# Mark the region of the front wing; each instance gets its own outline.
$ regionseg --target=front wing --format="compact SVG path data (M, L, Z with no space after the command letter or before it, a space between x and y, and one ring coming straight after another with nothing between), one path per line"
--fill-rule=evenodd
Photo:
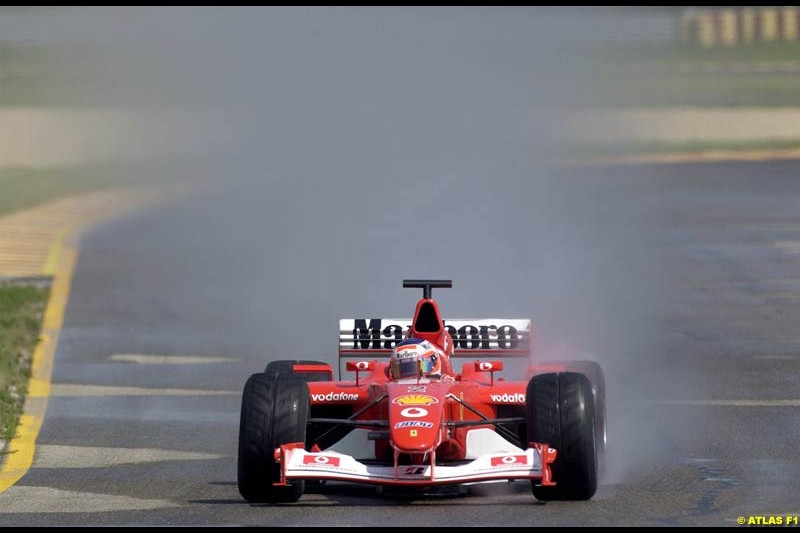
M292 480L335 480L384 485L407 485L426 486L520 479L539 479L542 485L554 485L550 466L556 457L556 450L544 444L531 443L528 449L514 453L487 454L464 464L449 466L428 464L387 466L371 465L360 462L351 456L333 452L310 452L305 450L302 443L292 443L280 447L276 452L276 458L281 464L282 480L275 485L283 485Z

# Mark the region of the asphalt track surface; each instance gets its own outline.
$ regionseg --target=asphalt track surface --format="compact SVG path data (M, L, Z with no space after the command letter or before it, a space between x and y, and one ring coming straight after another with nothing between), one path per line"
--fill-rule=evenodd
M571 170L555 172L565 220L575 221L569 230L541 226L524 202L546 190L541 182L514 181L515 197L491 197L491 183L451 197L455 203L483 195L493 207L482 249L492 257L513 257L513 262L466 260L467 253L487 218L447 207L440 226L466 229L445 235L446 254L435 255L430 240L407 246L426 225L423 207L404 232L396 231L405 209L348 202L360 188L316 181L312 189L300 178L272 180L247 179L149 210L102 227L84 237L56 361L53 390L32 470L0 498L1 525L424 525L733 525L738 516L798 514L800 410L800 276L800 187L798 162L692 164ZM594 353L608 370L610 468L596 496L589 502L535 502L526 483L476 486L466 494L380 495L371 487L332 484L311 490L296 505L251 505L241 500L236 488L236 449L240 393L246 378L271 359L305 357L334 361L337 317L410 314L416 295L400 288L400 279L420 275L453 276L456 288L440 294L444 314L522 316L530 309L557 332L540 325L541 336L556 337L595 319L608 334L597 345L604 351L618 344L619 354ZM554 231L560 244L562 282L535 267ZM569 293L589 260L609 290ZM559 291L577 306L567 308L565 320L548 319L557 307ZM539 235L537 246L518 246L525 235ZM142 358L131 354L181 356L195 359ZM432 259L430 265L407 263L413 255ZM369 194L396 192L395 187L385 183ZM507 233L491 240L494 223ZM591 341L596 331L586 326L584 338ZM414 195L426 184L410 182Z

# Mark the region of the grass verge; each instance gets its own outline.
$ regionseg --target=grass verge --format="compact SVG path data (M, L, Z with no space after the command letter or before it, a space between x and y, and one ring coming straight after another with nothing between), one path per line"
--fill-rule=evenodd
M48 296L48 290L37 286L13 284L0 281L0 456L8 443L14 436L27 392L28 381L31 373L31 359L39 334L43 310ZM108 188L139 184L148 181L139 178L145 171L142 165L111 163L47 169L0 169L0 216L5 214L39 205L64 196Z
M800 43L765 43L724 48L704 49L676 44L648 44L601 46L591 49L574 45L559 52L557 67L532 77L532 88L540 87L543 103L561 104L615 106L800 106L800 76L796 70L800 61ZM784 71L785 66L793 64L793 71Z
M37 206L62 197L99 190L124 187L154 185L158 183L168 183L175 172L169 174L170 167L165 163L156 161L151 163L131 161L125 162L111 162L49 168L0 168L0 216L12 212Z
M17 425L23 406L31 370L32 355L39 336L41 319L49 290L33 286L19 286L0 283L0 440L7 443L14 437ZM5 446L0 445L0 454Z
M105 179L96 172L91 172L78 166L70 168L37 169L23 168L0 168L0 215L15 211L32 207L60 197L103 188L108 186L111 180Z
M603 105L634 106L744 106L775 107L800 105L800 76L796 74L771 73L721 74L688 74L665 72L661 73L624 71L613 81L602 82L598 99Z
M656 43L652 44L622 45L596 48L596 57L610 58L619 61L638 61L681 63L724 62L761 62L794 61L800 60L800 42L788 41L776 41L769 43L750 43L727 47L722 46L711 48L704 48L677 43L671 44Z

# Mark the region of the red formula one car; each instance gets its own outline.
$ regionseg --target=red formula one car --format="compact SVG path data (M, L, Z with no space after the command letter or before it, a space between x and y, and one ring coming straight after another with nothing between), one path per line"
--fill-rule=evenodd
M339 356L355 379L335 382L331 365L312 361L272 361L263 373L251 375L244 388L239 435L238 485L241 495L250 502L290 502L300 499L306 480L330 480L424 488L441 485L530 479L533 495L539 500L587 500L594 495L605 447L605 397L603 373L597 363L584 361L531 365L532 328L530 320L484 319L443 321L431 289L452 286L452 281L406 280L403 287L423 288L424 294L417 304L413 320L391 319L341 319ZM493 357L523 358L528 362L525 380L508 380L501 376L505 363ZM456 373L453 363L456 358L469 358Z

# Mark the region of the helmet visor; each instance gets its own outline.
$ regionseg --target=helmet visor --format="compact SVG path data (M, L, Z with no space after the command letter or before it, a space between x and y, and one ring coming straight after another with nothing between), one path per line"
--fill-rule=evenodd
M418 359L415 357L409 357L411 358L400 359L391 363L390 373L393 378L396 379L415 377L415 378L420 376L420 367Z
M427 356L420 358L419 365L420 363L420 373L424 376L428 376L432 374L436 374L440 373L437 356L435 354L433 355Z

